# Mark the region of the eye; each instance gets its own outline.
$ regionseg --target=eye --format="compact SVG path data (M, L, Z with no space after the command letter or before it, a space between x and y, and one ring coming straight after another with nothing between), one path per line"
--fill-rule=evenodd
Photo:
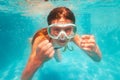
M70 27L68 28L66 28L65 30L66 34L67 32L71 32L72 28Z
M55 28L53 29L55 32L59 32L61 30L59 28Z
M52 34L57 36L59 34L60 30L60 29L56 27L52 27L51 30Z

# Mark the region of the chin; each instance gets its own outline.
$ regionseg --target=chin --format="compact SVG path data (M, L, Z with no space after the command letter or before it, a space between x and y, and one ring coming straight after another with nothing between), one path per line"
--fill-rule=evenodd
M59 40L58 43L60 46L64 46L69 42L66 40Z
M68 40L61 40L53 39L53 43L55 43L62 47L64 47L68 42Z

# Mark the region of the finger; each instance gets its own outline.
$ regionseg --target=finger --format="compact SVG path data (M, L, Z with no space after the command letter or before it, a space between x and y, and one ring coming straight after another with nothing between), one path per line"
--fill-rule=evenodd
M38 46L40 48L41 48L48 43L50 42L47 40L43 40L45 41L40 42Z
M91 40L93 39L89 40L88 39L87 44L95 44L96 43L95 40Z
M91 35L90 38L94 39L94 35Z
M96 40L83 40L79 43L84 44L89 44L93 43L94 45L95 41Z
M82 35L81 38L84 39L94 39L94 35Z
M90 36L89 41L95 41L95 40L94 36Z
M52 56L54 53L54 48L52 47L50 47L45 53L46 56L51 57L52 57Z
M81 44L84 43L82 44L87 43L95 43L95 41L94 37L91 36L88 40L88 38L84 39L81 39Z
M83 44L87 42L86 40L82 39L81 42L81 44Z
M82 44L82 47L93 47L97 44L90 42L92 43L88 43Z
M40 43L39 44L36 51L38 52L36 53L40 52L38 53L44 53L45 49L43 46L47 45L49 42L48 40L45 40Z
M50 43L45 44L43 47L42 45L42 49L41 47L42 51L46 52L44 51L47 51L51 46L52 48L52 44Z
M88 44L87 44L82 45L86 47L95 46L95 44L94 43L90 43Z
M92 50L95 48L96 44L92 43L88 43L90 44L81 44L81 48L90 48Z
M92 51L90 50L92 49L86 47L84 48L82 49L89 52Z
M90 37L90 35L82 35L81 38L84 39L89 39Z
M49 54L49 58L52 58L54 55L55 51L54 50L50 53L52 54Z
M54 49L55 48L51 47L49 48L45 51L45 55L49 55Z

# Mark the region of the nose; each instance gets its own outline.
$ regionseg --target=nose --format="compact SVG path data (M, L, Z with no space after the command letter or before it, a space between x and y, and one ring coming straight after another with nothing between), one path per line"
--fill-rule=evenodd
M62 38L66 36L65 35L63 32L61 35Z
M64 33L61 33L60 37L58 37L62 40L65 40L66 37Z

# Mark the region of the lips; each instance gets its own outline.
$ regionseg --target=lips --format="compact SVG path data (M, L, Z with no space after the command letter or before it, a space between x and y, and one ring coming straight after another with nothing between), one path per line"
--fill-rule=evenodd
M60 43L65 43L67 41L63 40L59 40Z

